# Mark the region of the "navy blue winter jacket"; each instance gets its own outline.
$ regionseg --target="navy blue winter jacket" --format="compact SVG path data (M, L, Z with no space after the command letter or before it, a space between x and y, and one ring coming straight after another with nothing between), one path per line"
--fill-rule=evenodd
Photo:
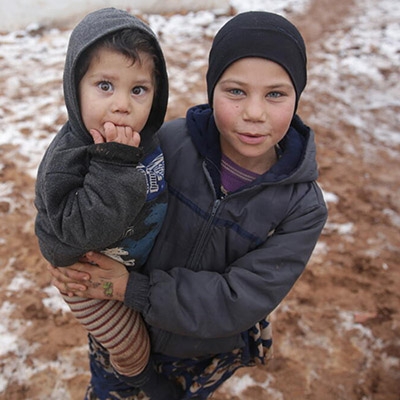
M282 154L279 160L269 171L238 191L222 196L220 192L220 178L219 169L221 156L218 132L210 109L206 106L199 106L189 110L186 119L180 119L164 124L159 133L166 162L166 178L169 189L169 204L166 219L145 267L147 275L131 272L125 298L126 304L142 313L149 326L154 352L185 358L230 351L243 345L241 334L273 311L288 293L305 268L326 221L327 209L320 189L315 180L318 176L313 132L296 115L288 132L279 144Z

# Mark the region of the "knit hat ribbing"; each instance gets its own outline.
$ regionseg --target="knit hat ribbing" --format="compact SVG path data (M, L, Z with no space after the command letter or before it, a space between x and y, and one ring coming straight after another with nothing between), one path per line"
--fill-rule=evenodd
M305 45L302 37L296 27L282 16L267 12L246 12L237 15L226 23L215 36L209 56L209 65L207 73L207 87L209 103L212 107L214 87L227 67L239 59L247 57L259 57L273 61L281 65L290 76L296 92L296 104L298 103L300 96L306 85L307 75L306 67L307 61Z

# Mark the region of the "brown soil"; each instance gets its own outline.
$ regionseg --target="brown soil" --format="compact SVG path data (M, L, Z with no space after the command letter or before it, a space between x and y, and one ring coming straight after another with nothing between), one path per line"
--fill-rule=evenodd
M400 322L399 303L400 271L398 267L400 243L399 222L392 216L400 213L399 190L400 168L399 145L385 145L368 135L361 137L356 127L338 120L336 126L312 123L317 135L320 182L324 190L337 196L338 202L329 202L329 220L307 270L274 315L275 356L268 366L240 370L235 377L215 394L214 399L249 400L267 399L288 400L400 400ZM49 277L45 271L46 264L40 256L33 230L34 207L33 202L34 179L26 173L23 161L13 145L1 145L0 162L5 166L0 170L1 182L13 182L12 201L0 201L0 268L2 278L0 282L0 301L2 313L9 304L12 324L8 328L19 333L18 345L0 357L0 375L11 377L0 396L0 400L51 399L56 386L65 388L63 398L77 400L82 398L89 377L84 332L68 313L56 312L44 306L42 300L48 297ZM315 0L309 11L302 16L292 16L308 43L310 63L318 62L317 55L323 46L324 39L339 27L343 30L350 15L360 12L351 0ZM185 108L199 101L193 94L204 93L204 64L191 72L200 74L184 94L172 88L173 99L168 115L168 119L184 115ZM181 49L164 46L169 67L184 69L187 65L180 60L190 60L193 48L204 48L202 58L206 55L210 42L208 37ZM306 122L317 110L319 105L329 100L330 87L308 96L298 111ZM12 292L8 286L18 275L30 279L34 286ZM246 375L254 380L242 393L234 394L241 377L244 382ZM19 376L20 362L31 368L28 376ZM374 117L379 122L387 110L376 109ZM61 368L65 361L73 371ZM358 81L360 91L368 90ZM393 131L398 130L393 119Z

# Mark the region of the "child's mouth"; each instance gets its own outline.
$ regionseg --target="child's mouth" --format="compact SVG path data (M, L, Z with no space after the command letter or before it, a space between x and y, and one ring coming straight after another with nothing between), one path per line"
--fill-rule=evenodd
M242 133L238 133L239 138L243 143L250 144L258 144L264 141L265 137L266 136L258 134Z

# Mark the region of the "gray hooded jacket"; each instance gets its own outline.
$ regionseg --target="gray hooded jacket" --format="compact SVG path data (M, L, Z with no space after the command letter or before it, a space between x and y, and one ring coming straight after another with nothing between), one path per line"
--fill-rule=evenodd
M57 266L71 265L89 250L100 250L111 247L118 256L126 265L143 264L161 226L166 209L166 190L164 178L164 159L155 134L162 124L165 116L168 99L168 82L165 61L157 40L150 28L137 18L124 11L106 7L87 15L76 27L71 34L65 64L63 81L65 102L69 119L57 134L47 150L39 167L37 179L35 205L38 211L35 227L42 253L49 262ZM95 42L106 35L125 28L132 28L145 32L154 43L158 52L160 74L151 112L147 123L141 133L141 148L136 148L116 143L94 144L82 121L79 105L75 72L79 56Z

